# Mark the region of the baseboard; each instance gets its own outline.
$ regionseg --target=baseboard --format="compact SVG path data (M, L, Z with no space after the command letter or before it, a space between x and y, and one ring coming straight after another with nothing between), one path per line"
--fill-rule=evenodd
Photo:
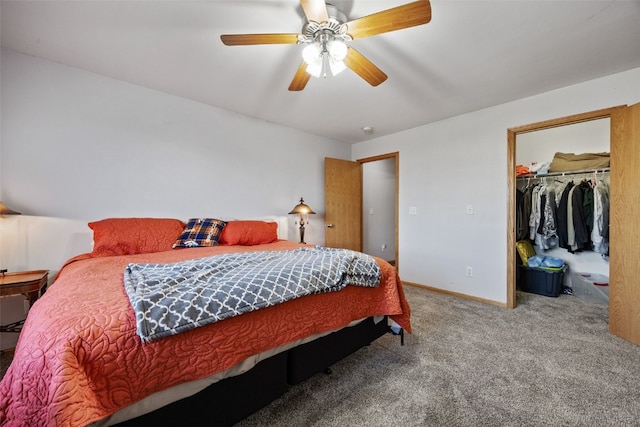
M466 294L451 291L420 284L404 281L403 280L401 284L409 286L423 289L443 294L451 295L457 297L480 302L491 305L507 308L506 303L496 301L482 298Z

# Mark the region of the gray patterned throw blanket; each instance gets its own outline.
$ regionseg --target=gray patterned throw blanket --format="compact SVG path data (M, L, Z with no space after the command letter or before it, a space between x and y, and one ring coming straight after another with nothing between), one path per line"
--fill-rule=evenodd
M376 261L370 256L350 250L316 247L282 251L272 251L232 253L168 264L129 264L125 270L124 277L125 289L136 314L137 332L144 343L185 331L190 329L308 295L340 290L348 284L375 288L379 284L381 273Z

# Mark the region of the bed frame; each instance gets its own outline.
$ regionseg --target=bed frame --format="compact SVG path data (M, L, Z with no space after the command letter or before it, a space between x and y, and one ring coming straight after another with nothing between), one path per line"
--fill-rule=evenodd
M140 427L164 425L202 425L231 426L267 405L287 391L290 385L295 385L322 371L328 371L330 366L370 343L390 331L387 317L377 323L371 317L354 326L345 328L273 356L260 362L253 368L243 374L225 379L211 385L195 395L175 402L145 415L117 424L120 427ZM216 402L216 407L225 408L225 411L211 411L211 402Z

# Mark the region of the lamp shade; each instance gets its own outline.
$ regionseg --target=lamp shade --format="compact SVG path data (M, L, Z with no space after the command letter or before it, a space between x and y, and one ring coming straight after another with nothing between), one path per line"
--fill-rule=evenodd
M348 47L343 41L339 40L332 40L327 43L327 49L332 59L336 61L342 61L346 58L348 51Z
M1 202L0 203L0 216L7 215L20 215L20 212L14 211L10 209L5 205Z
M309 206L305 204L303 199L301 196L300 202L299 204L295 206L289 214L315 214L315 213Z

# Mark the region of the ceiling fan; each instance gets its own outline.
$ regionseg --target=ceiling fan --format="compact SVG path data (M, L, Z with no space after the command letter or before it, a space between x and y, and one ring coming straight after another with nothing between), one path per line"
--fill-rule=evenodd
M295 44L306 45L302 52L303 60L290 83L289 91L302 91L312 75L318 77L326 77L327 73L335 75L347 68L349 68L374 87L387 80L387 75L351 46L346 44L350 41L428 23L431 19L431 9L429 0L419 0L347 22L345 15L334 6L322 0L300 0L307 22L303 25L301 33L249 34L239 34L221 35L222 42L227 46L271 44Z

